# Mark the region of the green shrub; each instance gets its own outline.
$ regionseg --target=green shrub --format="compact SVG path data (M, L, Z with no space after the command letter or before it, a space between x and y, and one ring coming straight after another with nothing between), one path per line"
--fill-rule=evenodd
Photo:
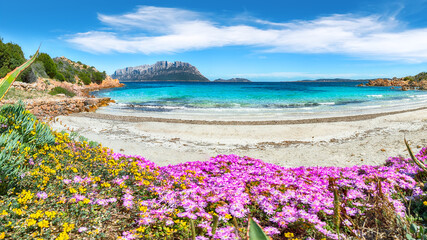
M91 80L89 76L87 75L89 74L83 73L79 73L79 75L78 75L81 80L82 80L85 85L89 85L91 82Z
M22 102L12 105L5 105L0 108L0 150L0 194L12 187L16 187L20 178L26 171L24 161L24 156L28 155L47 144L52 144L55 142L55 138L48 125L44 123L40 123L35 116L25 109L25 107Z
M92 82L96 82L98 84L103 83L101 82L105 79L106 75L105 72L101 73L102 72L93 72L92 75Z
M60 87L56 87L52 89L49 93L51 95L64 94L69 97L74 97L76 94L64 88Z
M26 60L24 56L23 52L20 46L16 44L10 43L3 43L3 41L0 37L0 78L4 77L8 73L25 62Z
M59 72L58 71L55 77L56 79L62 82L64 82L66 80L63 74Z
M47 74L50 78L54 78L56 76L57 72L57 67L55 63L49 55L45 53L40 53L38 57L37 56L37 61L39 61L43 62L44 67Z

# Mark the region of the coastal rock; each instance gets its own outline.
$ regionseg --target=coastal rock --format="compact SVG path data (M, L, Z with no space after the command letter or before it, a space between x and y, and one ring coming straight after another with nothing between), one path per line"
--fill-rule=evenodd
M405 91L413 89L426 90L427 90L427 80L413 81L415 80L407 80L404 78L395 78L391 79L379 79L371 80L365 85L368 86L376 86L397 87L401 87L402 90Z
M53 98L44 100L45 99L27 99L23 101L26 106L26 109L36 116L40 118L55 117L59 115L68 115L72 113L85 112L89 112L94 111L100 107L108 105L112 100L109 98L88 98L77 97L73 98L67 98L57 99ZM7 104L14 104L16 101L7 100L0 103L0 106Z
M133 67L129 67L122 69L117 69L111 77L119 79L121 81L187 81L206 82L210 81L198 71L197 68L188 63L184 62L177 61L173 62L163 61L159 61L152 65L144 65Z
M114 79L109 76L107 76L105 80L103 80L101 84L92 83L86 86L82 86L85 91L95 91L103 89L115 88L119 87L123 87L125 85L122 83L120 83L118 79Z

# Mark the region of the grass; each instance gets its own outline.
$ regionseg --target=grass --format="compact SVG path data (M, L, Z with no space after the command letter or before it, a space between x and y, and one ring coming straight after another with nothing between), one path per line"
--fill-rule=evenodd
M69 97L74 97L76 94L75 93L68 90L64 88L60 87L56 87L52 89L49 93L51 95L63 94Z
M33 99L46 98L51 96L45 91L30 91L22 90L14 88L11 88L8 92L3 99L6 100L10 100L17 101L23 99Z

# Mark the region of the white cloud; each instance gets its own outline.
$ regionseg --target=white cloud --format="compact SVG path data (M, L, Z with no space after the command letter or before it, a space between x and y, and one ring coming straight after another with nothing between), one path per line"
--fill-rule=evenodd
M259 26L243 25L221 25L216 22L204 18L201 13L175 8L164 8L148 6L141 6L133 13L111 16L102 14L98 15L99 20L106 25L113 27L116 31L91 31L70 36L67 41L86 51L101 53L116 52L149 54L162 53L170 53L227 46L250 46L267 52L284 53L331 53L377 59L415 61L420 62L427 61L427 28L403 29L404 24L391 17L385 18L375 15L366 16L344 15L334 15L319 18L309 21L301 20L279 23L258 19L254 23Z

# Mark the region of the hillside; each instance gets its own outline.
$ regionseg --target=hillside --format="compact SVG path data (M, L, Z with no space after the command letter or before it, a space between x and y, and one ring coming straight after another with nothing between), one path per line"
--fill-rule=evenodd
M163 61L159 61L152 65L143 65L135 67L129 67L122 69L117 69L111 77L116 78L122 81L178 81L201 82L209 82L209 80L198 71L197 68L188 63L177 61L173 62Z
M34 83L39 79L47 79L56 80L62 82L76 83L80 85L89 85L92 83L100 84L105 80L112 80L105 72L98 71L95 67L84 64L80 62L75 62L63 57L58 57L53 59L46 53L40 53L35 62L29 68L25 70L17 80L28 83ZM26 61L22 48L18 44L12 43L4 43L0 37L0 79L8 73Z

